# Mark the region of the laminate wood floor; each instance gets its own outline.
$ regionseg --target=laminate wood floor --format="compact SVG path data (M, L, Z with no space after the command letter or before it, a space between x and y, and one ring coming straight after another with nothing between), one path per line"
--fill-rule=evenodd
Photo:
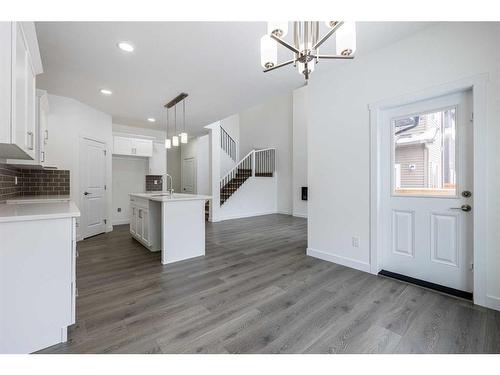
M127 226L117 226L113 232L97 236L78 243L77 281L79 292L76 323L70 330L68 342L45 349L41 353L500 353L500 313L473 305L468 302L394 280L369 274L306 256L306 220L284 215L269 215L259 217L206 224L206 256L165 266L160 264L160 253L151 253L130 237Z

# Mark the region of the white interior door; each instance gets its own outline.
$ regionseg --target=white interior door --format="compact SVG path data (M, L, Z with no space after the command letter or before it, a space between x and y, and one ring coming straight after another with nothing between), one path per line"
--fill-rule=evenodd
M81 173L82 215L82 234L84 238L105 232L106 228L106 196L105 192L106 188L106 157L105 144L85 138L82 141L81 163L80 167Z
M383 111L383 133L381 141L381 166L382 240L383 244L382 269L466 292L473 292L472 264L473 258L473 229L472 224L473 191L472 92L462 92Z
M196 190L195 183L196 185L196 158L188 158L183 160L182 169L182 192L187 193L194 194Z

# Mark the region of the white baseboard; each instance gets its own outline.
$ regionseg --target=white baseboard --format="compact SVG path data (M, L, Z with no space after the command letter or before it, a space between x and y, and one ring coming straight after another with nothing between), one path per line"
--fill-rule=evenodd
M252 217L259 216L268 215L278 213L275 211L266 211L264 212L257 212L241 214L227 215L223 216L221 215L218 219L218 221L230 220L235 219Z
M286 215L292 215L292 212L289 210L277 210L277 212L275 213Z
M296 212L294 213L293 214L294 217L305 218L306 218L307 220L308 216L307 214L297 213Z
M130 219L128 218L124 218L126 219L121 219L113 220L112 223L113 227L115 225L121 225L128 224L130 223Z
M328 253L319 250L308 248L306 254L313 257L328 261L342 265L362 271L366 272L370 272L370 264L363 262L350 258L340 256Z
M487 294L486 297L486 307L499 311L500 311L500 297L498 297Z

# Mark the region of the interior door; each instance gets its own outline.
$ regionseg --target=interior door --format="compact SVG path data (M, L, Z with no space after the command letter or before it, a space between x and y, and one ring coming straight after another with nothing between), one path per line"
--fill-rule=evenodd
M194 194L196 190L195 186L196 182L196 158L188 158L183 160L182 169L182 192L187 193Z
M82 141L81 166L80 164L82 183L81 181L82 207L82 234L84 238L105 232L106 228L106 196L105 192L106 188L106 152L104 144L96 141L84 138Z
M471 92L461 92L388 110L383 113L384 128L381 143L382 156L381 181L383 244L382 269L462 291L473 292L472 262L473 258L472 217L473 200L472 181L473 176L472 109Z

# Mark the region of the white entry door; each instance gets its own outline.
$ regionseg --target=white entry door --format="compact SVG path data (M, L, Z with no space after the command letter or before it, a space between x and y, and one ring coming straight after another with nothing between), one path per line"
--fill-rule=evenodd
M80 170L81 182L80 187L82 206L82 237L87 237L106 232L106 197L105 193L106 187L106 149L104 144L96 141L84 138L81 143L82 147L80 165Z
M188 158L183 160L182 171L182 193L194 194L196 190L195 184L196 184L196 158Z
M382 269L462 291L473 292L473 243L472 232L473 187L472 92L462 92L383 111L382 121L384 126L381 141L381 162L382 244Z

